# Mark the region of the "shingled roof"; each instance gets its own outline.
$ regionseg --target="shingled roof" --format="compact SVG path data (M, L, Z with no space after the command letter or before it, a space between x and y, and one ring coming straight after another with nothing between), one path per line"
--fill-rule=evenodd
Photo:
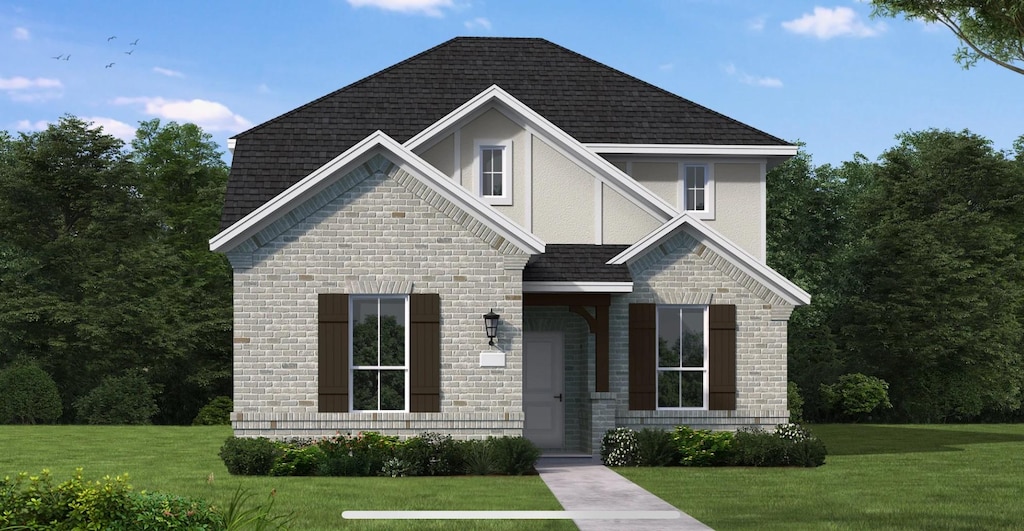
M582 143L738 145L777 146L787 142L548 41L535 38L458 38L451 40L237 135L221 224L223 230L378 129L402 143L492 85L500 87Z
M629 247L625 245L552 244L547 244L543 254L532 255L523 271L523 282L633 282L626 264L609 265L605 263Z

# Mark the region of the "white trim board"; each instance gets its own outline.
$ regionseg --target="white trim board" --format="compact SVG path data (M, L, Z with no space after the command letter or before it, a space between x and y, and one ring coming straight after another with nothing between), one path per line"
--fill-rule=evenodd
M441 195L468 213L484 225L529 254L544 253L545 243L481 201L460 185L455 183L417 155L379 130L367 137L345 152L316 170L223 231L210 239L210 250L217 252L227 252L268 226L377 154L381 154Z
M521 290L525 293L631 293L633 290L633 282L597 282L575 281L523 281Z

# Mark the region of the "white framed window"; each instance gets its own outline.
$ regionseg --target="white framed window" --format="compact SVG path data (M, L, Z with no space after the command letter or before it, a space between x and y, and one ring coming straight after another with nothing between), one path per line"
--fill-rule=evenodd
M497 141L481 140L476 142L476 158L477 184L479 196L486 202L493 205L512 205L512 141Z
M712 193L713 185L709 166L702 164L682 164L682 198L681 202L683 210L689 212L712 213Z
M352 295L350 299L350 401L350 411L408 411L409 395L409 313L407 296L377 295Z
M708 369L708 306L660 305L657 310L657 410L706 410L708 405L709 376Z

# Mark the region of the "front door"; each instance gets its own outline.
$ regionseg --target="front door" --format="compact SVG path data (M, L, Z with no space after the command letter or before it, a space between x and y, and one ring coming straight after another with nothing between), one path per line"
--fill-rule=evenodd
M561 332L527 332L524 338L524 376L523 407L525 419L524 437L543 449L559 449L563 448L564 434L563 337Z

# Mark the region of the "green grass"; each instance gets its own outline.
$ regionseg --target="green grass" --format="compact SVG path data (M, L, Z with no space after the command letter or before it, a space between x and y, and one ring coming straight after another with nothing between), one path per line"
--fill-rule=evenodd
M1024 529L1024 425L824 425L810 427L828 446L829 454L825 466L812 469L728 468L664 468L658 469L620 468L615 471L717 530L757 529Z
M230 476L216 453L231 432L229 427L105 426L0 426L0 476L22 472L37 473L47 467L58 482L68 479L77 467L82 467L86 478L93 479L127 473L134 488L200 498L224 506L240 485L252 495L251 501L266 503L271 492L275 490L274 513L295 513L292 529L302 530L333 529L576 529L571 521L357 521L341 519L342 512L348 510L560 510L561 506L538 476L514 477L373 478L257 477Z

